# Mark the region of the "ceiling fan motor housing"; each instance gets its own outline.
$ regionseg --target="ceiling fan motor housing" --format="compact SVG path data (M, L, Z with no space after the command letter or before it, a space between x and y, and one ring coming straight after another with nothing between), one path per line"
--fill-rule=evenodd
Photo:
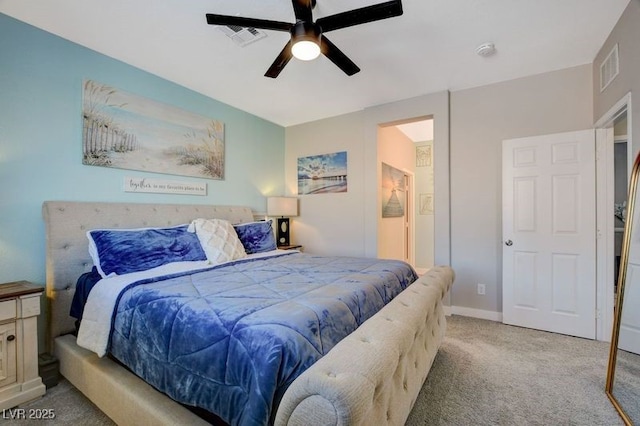
M319 45L320 43L321 31L320 27L316 24L312 22L298 21L291 29L291 36L294 43L298 41L310 41L315 43Z

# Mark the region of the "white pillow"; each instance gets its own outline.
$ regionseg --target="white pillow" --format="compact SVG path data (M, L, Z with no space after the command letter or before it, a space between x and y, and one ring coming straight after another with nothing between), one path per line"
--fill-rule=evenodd
M188 229L189 232L195 232L209 262L216 264L246 257L246 253L244 247L238 237L233 225L229 221L218 219L204 219L200 218L192 221Z

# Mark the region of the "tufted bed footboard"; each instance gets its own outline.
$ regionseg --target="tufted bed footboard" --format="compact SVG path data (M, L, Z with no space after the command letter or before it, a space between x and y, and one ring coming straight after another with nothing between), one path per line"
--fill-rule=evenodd
M432 364L444 336L446 325L442 300L453 282L454 274L450 267L435 267L410 286L377 314L362 325L294 381L284 395L277 412L275 425L401 425L405 423Z

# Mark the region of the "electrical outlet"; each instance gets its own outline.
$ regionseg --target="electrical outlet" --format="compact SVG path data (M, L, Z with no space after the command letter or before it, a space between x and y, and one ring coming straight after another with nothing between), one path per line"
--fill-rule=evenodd
M485 295L486 293L486 289L485 284L478 283L477 286L477 291L478 295Z

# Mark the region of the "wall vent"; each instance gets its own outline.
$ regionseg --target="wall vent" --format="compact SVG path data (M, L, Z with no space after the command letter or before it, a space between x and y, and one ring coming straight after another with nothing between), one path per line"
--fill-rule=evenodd
M219 26L218 28L233 41L240 46L244 47L254 42L267 37L267 33L263 31L259 30L255 28L245 28L237 26Z
M605 90L608 85L615 79L619 72L619 64L618 45L616 44L611 51L600 65L600 88L601 92Z

